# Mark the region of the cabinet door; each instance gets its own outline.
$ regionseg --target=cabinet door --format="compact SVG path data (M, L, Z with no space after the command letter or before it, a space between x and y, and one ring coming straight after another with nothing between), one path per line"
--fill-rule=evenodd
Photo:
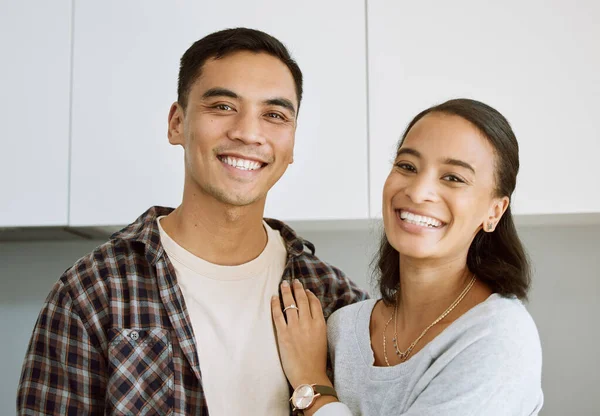
M368 214L367 168L365 19L364 2L355 0L288 2L272 1L199 2L195 1L159 2L109 0L101 2L76 1L75 20L72 162L71 225L103 225L129 223L152 204L176 206L181 202L184 174L182 149L169 145L166 134L168 109L175 100L179 59L186 49L196 40L214 31L229 27L243 26L260 29L277 37L286 44L304 72L305 90L296 137L295 161L269 195L266 215L288 220L366 218Z
M0 123L2 130L0 137L0 227L21 226L47 226L66 225L68 221L69 98L70 91L71 35L71 1L67 0L0 1L0 49L2 53L2 64L0 68Z
M371 213L381 216L381 191L393 159L396 143L412 117L425 108L451 98L466 97L486 102L504 114L512 125L519 141L521 165L514 202L516 214L550 214L600 212L599 176L600 130L598 122L600 111L600 3L590 0L575 3L555 0L484 2L473 0L462 0L451 2L420 2L369 0L368 17L371 201Z

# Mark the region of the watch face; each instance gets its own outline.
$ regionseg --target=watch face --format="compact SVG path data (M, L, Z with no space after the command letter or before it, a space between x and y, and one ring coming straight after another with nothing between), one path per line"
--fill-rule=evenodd
M297 387L294 392L292 398L293 405L298 409L302 410L307 408L312 403L315 394L313 389L309 384L304 384Z

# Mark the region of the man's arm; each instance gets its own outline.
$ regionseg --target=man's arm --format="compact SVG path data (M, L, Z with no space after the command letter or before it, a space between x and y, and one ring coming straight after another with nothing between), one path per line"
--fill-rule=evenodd
M103 356L93 344L79 312L74 305L71 296L62 281L59 281L46 300L34 328L24 362L17 395L17 415L104 415L104 406L106 382L105 377L106 362Z

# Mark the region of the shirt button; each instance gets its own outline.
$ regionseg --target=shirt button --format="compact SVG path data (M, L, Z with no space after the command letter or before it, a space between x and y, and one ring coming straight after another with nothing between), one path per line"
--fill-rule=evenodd
M139 339L139 333L136 331L131 331L129 336L130 336L131 339L135 341Z

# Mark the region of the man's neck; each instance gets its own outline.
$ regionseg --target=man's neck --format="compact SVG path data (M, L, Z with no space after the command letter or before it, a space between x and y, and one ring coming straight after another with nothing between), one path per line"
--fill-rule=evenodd
M244 207L235 207L221 203L213 198L191 199L184 198L182 204L160 222L164 231L183 248L206 261L214 264L230 266L244 264L258 257L265 247L267 242L267 235L263 225L264 202Z

